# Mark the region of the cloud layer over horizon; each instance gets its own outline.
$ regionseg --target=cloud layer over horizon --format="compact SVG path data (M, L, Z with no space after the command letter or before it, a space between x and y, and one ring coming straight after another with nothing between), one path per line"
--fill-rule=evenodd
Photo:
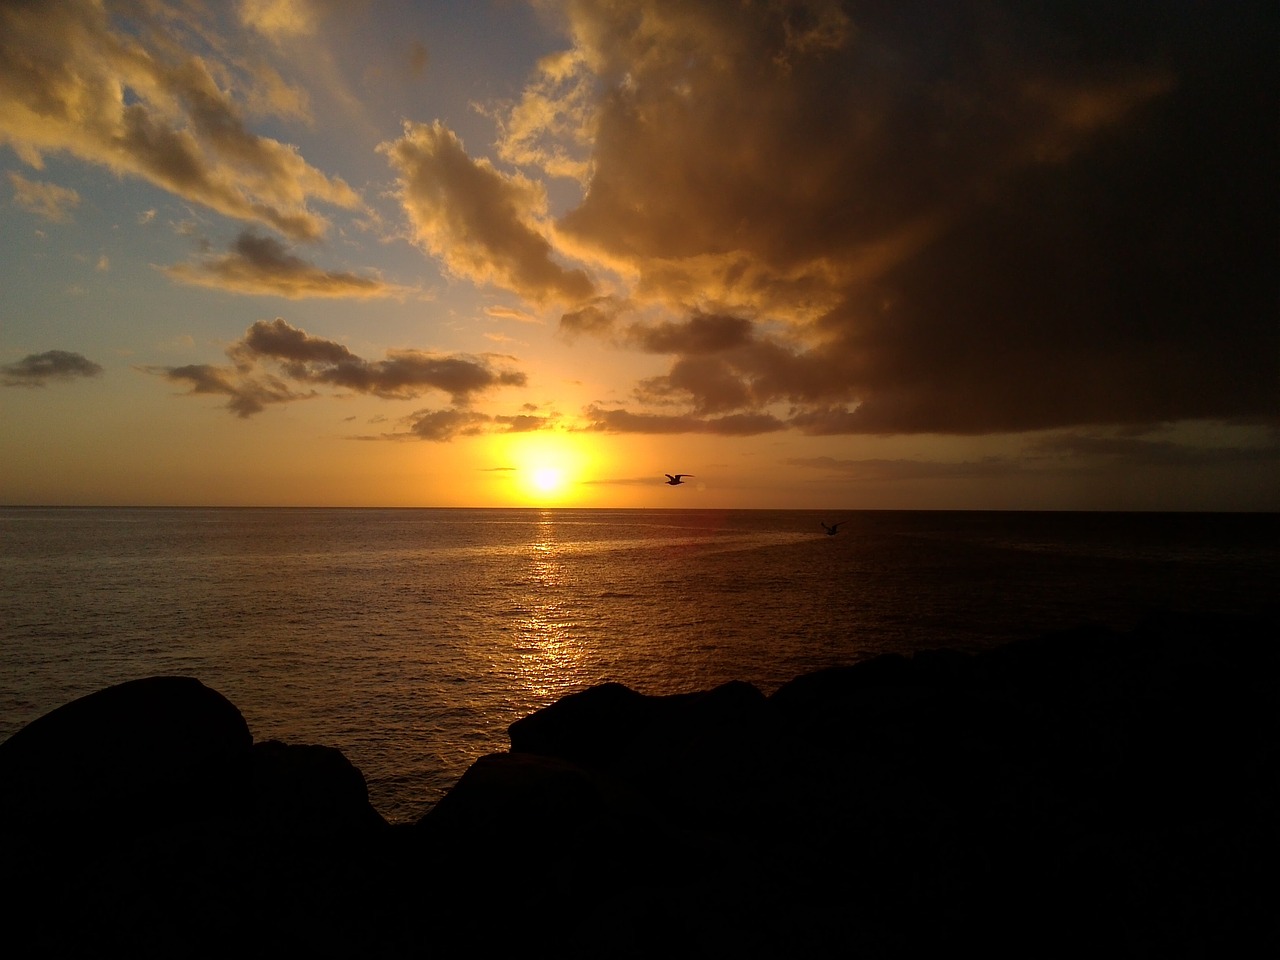
M286 245L321 241L335 231L321 204L386 242L407 241L450 280L516 297L521 306L493 305L490 316L550 311L568 346L590 338L644 358L655 370L564 419L474 409L492 387L527 388L518 361L405 348L371 362L281 321L255 323L230 351L232 364L154 367L197 393L223 395L239 417L325 389L401 401L432 389L449 395L451 409L418 411L405 434L435 441L478 432L562 427L603 433L848 436L1008 434L1079 428L1152 430L1174 421L1209 420L1280 426L1280 207L1275 4L1252 0L1227 5L1054 2L928 2L573 0L533 4L563 40L537 63L516 97L477 105L496 130L493 143L467 142L441 117L403 116L399 134L365 145L384 167L384 183L353 187L274 134L278 126L322 124L303 86L271 61L289 43L311 42L323 61L321 20L354 13L301 1L241 4L218 23L195 8L78 2L50 6L5 4L0 15L0 138L32 172L60 154L144 181L233 220L240 232L224 253L158 267L174 282L241 294L365 301L413 297L418 288L361 266L321 269ZM14 204L51 223L66 222L81 200L74 189L9 170ZM395 225L370 212L378 199L395 206Z

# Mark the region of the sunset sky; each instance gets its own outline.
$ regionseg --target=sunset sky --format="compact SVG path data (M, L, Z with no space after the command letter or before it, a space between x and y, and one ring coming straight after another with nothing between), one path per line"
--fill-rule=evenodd
M338 0L65 0L55 3L3 0L0 20L0 504L66 504L1280 510L1280 95L1276 63L1280 5L1268 2L766 2L762 0L483 0L428 3Z

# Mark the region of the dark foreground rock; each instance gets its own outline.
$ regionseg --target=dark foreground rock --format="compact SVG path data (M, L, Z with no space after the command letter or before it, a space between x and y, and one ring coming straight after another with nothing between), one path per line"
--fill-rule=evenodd
M1147 957L1236 955L1240 943L1277 946L1270 878L1275 869L1278 781L1276 621L1164 616L1127 635L1088 627L972 655L945 651L886 657L799 677L767 697L747 683L658 698L610 683L573 695L512 725L510 752L481 757L430 814L413 826L389 827L369 806L363 777L336 749L253 742L236 708L190 678L155 678L105 690L53 712L0 745L0 849L6 851L3 940L30 955L220 955L424 956L501 950L528 956L913 956L970 952L1016 956L1117 955Z

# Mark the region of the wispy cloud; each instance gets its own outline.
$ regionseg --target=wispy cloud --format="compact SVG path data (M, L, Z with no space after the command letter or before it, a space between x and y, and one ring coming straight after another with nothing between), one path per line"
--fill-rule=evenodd
M0 380L5 386L42 387L51 381L67 381L100 376L104 370L101 366L78 353L60 350L52 350L41 353L29 355L16 362L0 366Z
M32 181L11 170L8 174L9 180L14 189L13 200L18 206L48 221L58 223L68 222L71 218L71 211L79 205L81 199L77 191L51 183Z
M486 315L496 319L505 319L527 324L537 325L543 323L539 318L525 311L505 306L490 306L485 309Z
M0 136L32 167L40 169L45 153L65 153L124 175L139 177L182 198L240 220L261 223L295 239L315 239L326 232L328 221L310 208L310 202L319 201L349 209L362 208L360 197L341 179L324 174L306 162L293 146L249 131L244 110L215 76L248 75L243 89L260 89L261 73L209 47L197 55L200 38L213 34L196 5L162 9L144 4L130 6L128 29L114 22L114 8L88 0L71 0L56 4L0 4Z
M323 270L293 254L278 240L247 231L240 234L227 254L196 262L162 267L167 276L179 282L255 295L273 295L291 299L318 298L368 299L406 296L412 292L408 288L386 282L378 278L341 271Z

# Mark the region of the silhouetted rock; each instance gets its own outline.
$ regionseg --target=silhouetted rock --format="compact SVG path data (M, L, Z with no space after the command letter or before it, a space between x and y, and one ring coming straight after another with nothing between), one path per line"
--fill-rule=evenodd
M524 843L563 836L565 830L574 830L609 807L598 782L586 771L572 762L552 757L527 754L507 753L486 755L473 763L454 787L419 823L416 828L442 843L468 848L484 847L523 848Z
M49 714L0 746L3 837L39 837L15 871L30 883L10 904L9 938L53 953L185 953L302 952L380 957L423 955L465 938L500 951L567 956L896 956L981 951L984 956L1225 955L1272 916L1263 879L1273 867L1278 770L1275 621L1158 616L1129 634L1088 626L975 654L940 651L881 657L796 678L767 697L745 682L658 698L610 683L570 696L511 725L511 752L480 757L440 803L414 826L391 828L370 808L363 776L335 749L268 742L251 745L238 711L196 681L163 677L101 692Z
M628 747L650 720L656 701L617 682L601 684L562 698L554 704L511 724L508 731L513 752L539 754L558 757L578 764L595 765L606 763Z
M260 828L302 834L348 834L387 829L388 824L369 803L367 783L362 773L336 748L313 745L289 745L273 740L254 744L252 754L254 819Z
M153 677L120 684L75 700L30 723L0 745L0 832L26 839L42 832L118 833L224 814L244 798L252 737L242 715L227 699L191 677Z
M32 722L0 745L0 837L10 889L0 942L50 956L100 954L115 948L133 953L234 955L245 942L271 931L294 946L328 942L324 935L360 896L348 878L359 875L370 854L363 846L390 828L369 804L364 776L334 748L254 743L241 713L221 695L189 677L153 677L120 684L76 700Z

